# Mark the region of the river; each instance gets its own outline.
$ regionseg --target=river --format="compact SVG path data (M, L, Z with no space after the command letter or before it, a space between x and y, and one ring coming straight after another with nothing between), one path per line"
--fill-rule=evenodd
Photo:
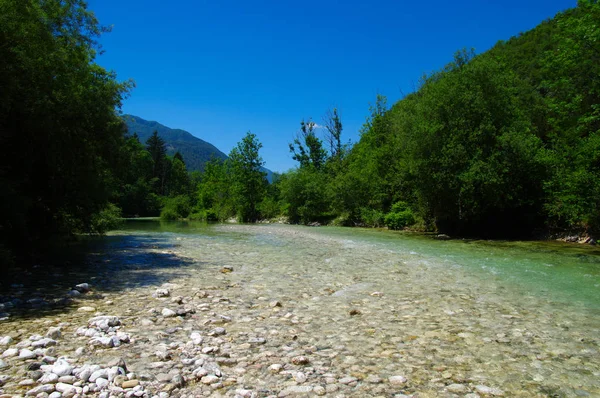
M34 290L39 298L80 282L89 282L93 290L61 309L18 311L0 324L0 336L12 336L15 343L52 326L61 326L63 336L53 351L69 358L75 366L88 362L104 366L114 358L124 358L149 397L165 390L174 396L352 396L476 397L480 396L535 397L600 396L600 251L593 247L552 242L438 241L429 236L376 230L274 225L209 225L198 223L146 221L128 221L121 230L112 232L105 238L91 239L70 271L53 270L42 285L31 277L13 288L13 296L24 297ZM93 346L75 332L94 315L118 315L132 342L112 348ZM16 384L26 376L18 359L7 358L8 368L0 371L14 376L3 388L8 393L20 393L32 387ZM179 372L188 383L175 389L168 378ZM161 312L163 308L190 310L175 317ZM214 362L220 367L216 379L205 379L216 371L208 365ZM193 368L202 362L207 369L198 377ZM155 297L157 288L168 290L168 297ZM195 332L204 339L191 344L190 335ZM215 326L227 331L215 334Z

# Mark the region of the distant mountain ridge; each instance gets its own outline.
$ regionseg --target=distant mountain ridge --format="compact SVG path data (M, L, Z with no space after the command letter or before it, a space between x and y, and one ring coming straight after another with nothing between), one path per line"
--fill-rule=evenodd
M196 137L187 131L180 129L173 129L163 125L156 121L149 121L134 115L123 115L122 117L127 127L129 134L136 133L143 145L156 130L159 136L164 139L167 146L167 155L173 156L178 150L181 154L186 164L188 171L203 171L205 163L214 158L223 160L227 159L227 155L208 142ZM260 168L266 173L268 181L272 183L273 172L265 167Z
M155 121L149 121L133 115L123 115L129 134L137 134L141 142L145 143L155 130L159 136L164 139L167 146L167 155L173 156L178 150L181 154L189 171L203 171L205 163L213 158L224 159L228 157L212 144L194 136L190 133L181 129L172 129Z

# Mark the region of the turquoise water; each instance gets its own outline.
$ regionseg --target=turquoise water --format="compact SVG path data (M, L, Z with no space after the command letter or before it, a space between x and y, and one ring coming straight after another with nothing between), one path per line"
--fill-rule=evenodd
M541 296L553 301L596 309L600 309L600 247L551 241L512 241L458 240L440 241L430 235L371 229L327 227L314 228L297 226L296 228L327 237L334 237L352 242L366 243L378 248L450 266L461 267L480 277L482 281L489 280L524 290L534 295ZM257 245L277 244L269 232L274 228L289 228L289 226L271 225L257 226L251 236L245 233L224 231L216 225L197 222L167 222L154 220L127 221L123 229L130 232L136 231L146 233L199 235L221 239L253 239Z

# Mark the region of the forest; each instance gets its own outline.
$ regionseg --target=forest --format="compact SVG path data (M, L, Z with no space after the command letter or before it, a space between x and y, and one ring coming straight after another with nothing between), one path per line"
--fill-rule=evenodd
M182 155L167 156L164 142L156 133L144 143L132 132L127 132L119 109L135 85L132 81L118 81L115 73L102 68L94 61L100 49L98 38L109 29L102 27L83 1L0 0L0 193L0 260L8 264L15 256L32 255L51 241L83 233L102 233L115 226L121 217L153 216L218 221L234 218L241 222L284 219L291 223L404 228L463 236L525 238L565 231L594 235L600 230L600 6L595 0L580 0L575 7L481 54L465 49L457 51L453 60L436 72L422 77L416 90L390 106L382 95L375 98L356 144L347 143L343 135L343 112L335 108L325 112L326 134L320 134L311 118L303 119L288 149L298 166L266 182L258 135L248 132L225 160L215 159L206 164L203 172L188 173Z

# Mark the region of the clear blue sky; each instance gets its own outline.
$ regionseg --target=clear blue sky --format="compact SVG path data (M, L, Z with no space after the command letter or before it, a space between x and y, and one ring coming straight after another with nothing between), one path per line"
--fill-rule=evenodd
M295 166L288 149L302 118L312 117L319 125L327 109L336 107L341 111L345 140L357 141L369 107L378 93L386 95L390 104L412 90L422 75L442 67L451 60L454 52L464 47L483 52L496 43L530 29L558 12L576 5L576 0L555 0L383 1L304 1L104 0L89 0L88 4L103 25L113 25L113 31L100 39L105 53L97 59L101 65L117 72L119 79L134 79L137 86L124 104L123 111L176 128L182 128L213 144L227 154L250 129L264 145L261 153L267 167L275 171L284 171Z

